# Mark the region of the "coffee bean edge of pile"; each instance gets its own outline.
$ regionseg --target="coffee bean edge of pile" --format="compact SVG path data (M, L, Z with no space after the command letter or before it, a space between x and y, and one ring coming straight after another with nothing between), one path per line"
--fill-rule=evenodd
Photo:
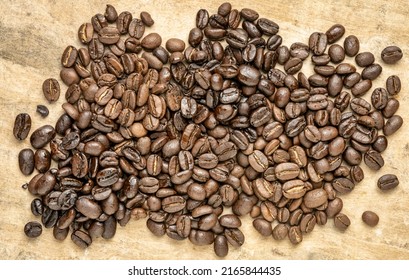
M35 197L31 204L31 212L42 220L27 223L23 229L28 237L39 237L43 227L53 229L53 237L63 241L71 232L71 240L81 248L87 248L96 238L113 239L118 224L123 227L132 219L146 219L147 228L156 236L166 235L175 240L189 239L195 245L213 245L216 256L225 257L231 246L239 248L246 239L240 228L242 215L250 215L253 219L253 226L262 236L271 236L278 241L287 238L296 245L317 225L324 225L332 218L337 229L344 232L352 222L343 212L342 194L350 193L365 176L360 163L377 172L384 164L382 153L388 146L387 138L401 127L403 120L396 112L400 103L395 97L401 90L400 78L395 75L388 77L384 88L374 88L369 102L362 98L372 87L372 81L382 73L382 66L375 62L374 54L360 49L359 39L351 34L340 43L345 34L345 27L336 23L325 32L313 32L307 43L295 42L289 47L283 45L278 24L249 8L235 9L227 1L213 14L202 8L196 13L196 26L189 31L188 46L182 39L170 38L163 47L161 35L147 32L154 22L149 13L142 11L139 18L126 11L118 13L112 5L107 5L104 14L97 13L77 30L82 47L67 46L62 55L60 77L66 86L64 112L54 126L46 125L37 128L29 137L32 148L21 149L18 158L20 171L27 176L38 171L24 186ZM27 139L31 129L31 116L22 112L15 119L13 134L20 141ZM59 99L61 88L56 78L48 78L43 82L42 89L47 102L53 103ZM380 57L385 64L396 64L403 56L399 46L386 46ZM385 193L400 184L396 175L385 174L378 179L378 187ZM377 226L379 215L369 210L362 213L362 219L368 226ZM308 77L302 72L303 62L310 57L315 73ZM48 107L38 104L37 112L44 118L48 116ZM361 72L351 63L343 62L346 56L353 57ZM51 168L52 160L58 166Z

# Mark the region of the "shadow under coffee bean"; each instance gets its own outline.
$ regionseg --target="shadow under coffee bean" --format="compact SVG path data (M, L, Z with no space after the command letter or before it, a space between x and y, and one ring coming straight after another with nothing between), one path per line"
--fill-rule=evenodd
M364 177L362 162L375 171L387 164L381 154L388 146L387 137L400 129L404 120L396 114L400 102L394 97L402 90L399 76L391 75L386 82L386 87L373 90L369 103L363 96L372 88L372 82L385 70L374 60L377 55L361 50L359 39L352 34L344 38L345 26L334 24L325 32L313 32L307 42L295 42L288 46L282 45L286 40L279 35L280 25L249 8L233 9L230 3L223 3L214 14L202 8L195 14L196 26L187 31L189 44L175 37L164 42L160 34L148 31L155 22L147 11L141 11L139 19L127 11L119 12L109 4L104 13L98 13L78 28L78 36L81 46L68 46L62 53L60 77L67 87L63 113L54 125L44 125L31 132L30 142L35 151L29 148L23 149L18 156L20 170L27 176L38 170L27 184L28 191L35 197L31 204L31 213L41 218L41 223L31 221L23 228L28 237L38 237L43 227L53 228L53 235L58 241L70 237L74 244L85 250L97 238L109 239L115 236L117 225L124 226L133 219L146 219L146 226L156 237L165 235L176 240L188 239L195 245L213 245L216 256L225 257L231 247L241 247L246 239L241 229L241 217L250 214L255 230L261 235L298 244L318 225L324 225L332 218L336 229L346 231L352 222L344 213L342 195L351 192ZM16 115L13 132L16 139L25 140L33 122L27 113ZM49 78L43 82L43 95L51 103L57 101L61 90L57 79ZM402 58L402 52L397 46L389 46L380 53L384 63L393 64ZM379 177L378 186L383 192L398 187L399 181L395 175L389 174ZM362 218L368 225L375 226L380 218L374 212L365 212ZM308 77L303 73L304 61L311 56L314 73ZM343 62L346 56L353 57L356 64L364 69L359 73L355 64ZM43 117L48 116L48 109L40 104L36 111ZM224 210L231 207L232 213L227 215ZM53 160L57 167L50 168Z

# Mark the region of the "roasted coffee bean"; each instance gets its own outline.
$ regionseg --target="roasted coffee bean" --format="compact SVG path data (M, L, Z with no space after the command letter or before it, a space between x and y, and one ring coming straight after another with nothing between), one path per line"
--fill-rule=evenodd
M42 105L37 105L36 110L36 112L40 114L42 118L43 117L44 118L48 116L49 112L48 108L46 106Z
M291 226L288 231L288 236L291 243L295 245L299 244L303 240L303 236L301 230L299 226Z
M217 235L214 239L214 248L215 254L219 257L223 257L227 256L228 252L228 243L227 238L223 235Z
M16 116L13 129L13 133L14 137L18 140L22 140L26 139L30 131L31 127L31 118L29 114L25 113L21 113Z
M345 54L348 56L352 57L356 55L359 51L360 47L360 43L357 37L353 35L350 35L345 38L344 43Z
M35 238L41 235L42 231L42 226L40 223L33 221L35 222L28 222L24 227L24 232L27 237L31 238Z
M59 83L56 79L52 78L51 78L44 80L42 87L44 96L50 103L58 100L60 95L60 87Z
M56 133L55 129L50 125L44 125L33 132L30 137L30 142L33 147L37 149L42 148L46 145L55 137Z
M367 166L371 169L375 170L379 170L384 165L384 161L382 155L378 152L374 150L368 150L364 155L364 161Z
M393 189L399 185L399 181L396 175L392 174L385 174L378 179L377 185L379 189L384 190L388 190Z
M395 75L392 75L387 78L386 84L386 88L389 94L393 96L399 93L401 89L401 82L399 77Z
M31 175L34 170L35 164L34 153L32 149L26 148L20 151L18 155L18 160L20 171L25 175Z
M384 48L381 53L381 57L383 61L384 62L388 64L393 64L399 61L403 56L402 50L399 47L395 46L389 46L385 48Z
M338 44L334 44L330 46L328 50L328 54L332 62L336 64L341 62L344 60L345 56L345 52L343 48L339 45Z
M338 213L334 218L334 221L335 227L342 231L344 231L349 227L351 223L349 217L342 213Z
M368 52L363 52L358 54L357 54L355 58L355 62L356 62L358 66L362 67L366 67L374 63L375 59L374 55L372 53Z
M375 213L371 211L364 211L362 215L362 219L364 223L371 227L375 227L378 224L379 220L379 216Z
M82 230L75 230L71 235L71 240L72 240L74 244L83 249L85 249L91 245L92 244L92 240L88 233Z
M382 67L378 64L374 63L364 68L361 75L362 79L366 79L373 80L377 78L381 73L382 71Z
M403 124L403 120L401 116L397 115L393 115L393 116L389 118L383 128L383 132L385 136L387 136L391 135L401 128L401 127Z
M326 34L328 43L331 44L335 42L341 38L345 33L345 28L343 25L339 24L335 24L329 28L325 33Z

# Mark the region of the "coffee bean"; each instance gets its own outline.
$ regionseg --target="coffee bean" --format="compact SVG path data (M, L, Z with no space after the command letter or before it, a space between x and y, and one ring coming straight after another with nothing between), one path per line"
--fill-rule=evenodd
M35 238L41 235L42 231L42 226L40 223L36 222L28 222L24 227L24 233L25 233L27 237L31 238Z
M29 114L25 113L21 113L16 116L13 129L13 133L14 137L18 140L22 140L26 139L30 131L31 127L31 118Z
M401 82L399 77L395 75L391 75L393 76L389 76L386 82L386 88L389 94L391 95L395 95L399 93L401 89Z
M71 236L71 240L72 240L74 244L83 249L85 249L88 247L92 244L92 240L88 233L82 230L77 230L73 232Z
M382 166L383 168L384 163L383 156L382 158L381 154L374 150L370 150L366 152L364 156L364 161L367 166L371 169L375 170L379 170Z
M378 224L379 220L379 216L375 213L371 211L365 211L364 213L363 211L362 218L363 222L369 226L374 227Z
M401 116L397 115L394 115L388 119L384 127L383 128L383 132L385 136L387 136L391 135L401 128L401 127L403 124L403 120Z
M42 118L43 117L44 118L48 116L49 112L48 108L46 106L42 105L37 105L36 110L36 112L40 114Z
M291 226L288 231L288 236L291 243L295 245L299 244L303 240L303 236L301 230L299 226Z
M345 32L345 28L343 25L339 24L335 24L329 28L325 33L326 34L328 43L331 44L337 41L343 36Z
M338 213L334 218L334 221L335 227L342 231L344 231L349 227L351 223L349 217L342 213Z
M372 53L368 52L364 52L357 54L355 57L355 62L356 62L358 66L362 67L366 67L374 63L375 59L374 55Z
M33 147L37 149L41 148L48 144L55 136L56 135L56 131L54 129L51 125L44 125L33 132L30 137L30 142Z
M348 56L352 57L356 55L359 51L360 47L360 43L357 37L353 35L350 35L345 38L344 43L345 54Z
M399 185L399 181L396 175L392 174L385 174L378 179L377 185L379 189L384 190L388 190L393 189L397 186Z
M398 62L403 56L402 50L399 47L395 46L388 46L382 50L381 55L382 60L387 64L393 64Z
M53 102L57 101L60 95L60 87L59 83L56 79L52 78L51 78L44 80L42 87L44 96L50 103Z

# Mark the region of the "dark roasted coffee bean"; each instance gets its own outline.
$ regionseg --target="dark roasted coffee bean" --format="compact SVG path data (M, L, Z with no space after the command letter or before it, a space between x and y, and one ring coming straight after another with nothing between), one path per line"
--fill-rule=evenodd
M335 24L329 28L325 33L326 34L328 43L331 44L335 42L341 38L345 33L345 28L343 25L339 24Z
M383 88L377 88L372 92L371 99L372 105L373 105L375 109L381 110L386 107L388 100L388 95L387 91Z
M345 56L345 52L343 48L339 45L338 44L334 44L330 46L328 50L328 54L332 62L336 64L339 63L344 60Z
M384 165L384 161L382 155L378 152L374 150L368 150L364 155L364 161L367 166L371 169L375 170L379 170Z
M259 18L257 22L257 26L263 33L264 34L270 36L275 35L279 30L279 25L274 22L268 19L264 18Z
M36 222L28 222L24 227L24 232L27 237L31 238L35 238L41 235L42 231L42 226L40 223Z
M36 112L40 114L42 118L43 117L44 118L48 116L49 112L48 108L46 106L42 105L37 105L36 110Z
M403 56L402 50L399 47L395 46L389 46L385 48L384 48L381 53L381 57L383 61L384 62L388 64L393 64L399 61Z
M31 175L34 170L35 164L34 157L34 153L32 149L27 148L21 150L18 155L18 160L20 171L25 175Z
M85 249L91 245L92 244L92 240L88 233L82 230L75 230L71 235L71 240L72 240L74 244L83 249Z
M375 227L379 222L379 217L375 212L369 211L364 211L362 215L362 219L364 223L371 227Z
M399 77L395 75L392 75L387 78L386 84L386 88L389 94L391 95L395 95L399 93L401 89L401 82Z
M382 71L382 67L378 64L374 63L364 68L361 75L362 79L366 79L373 80L377 78L381 73Z
M355 58L355 62L356 62L358 66L362 67L366 67L374 63L375 59L374 55L372 53L368 52L363 52L358 54L357 54Z
M30 142L33 147L37 149L41 148L48 144L55 136L56 135L56 131L54 129L51 125L44 125L33 132L30 137Z
M315 32L311 34L309 38L309 47L311 51L312 51L314 55L321 55L325 52L327 45L327 35L323 33L317 32Z
M396 188L399 184L399 181L396 175L392 174L385 174L378 179L377 185L379 189L384 190L388 190Z
M228 243L227 238L223 235L217 235L214 239L214 248L215 254L219 257L223 257L227 256L228 252Z
M403 120L401 116L397 115L393 115L393 116L389 118L383 128L383 132L385 136L387 136L391 135L401 128L401 127L403 124Z
M16 116L13 129L13 133L14 137L18 140L22 140L26 139L30 131L31 127L31 118L29 114L25 113L21 113Z
M356 55L359 51L360 47L360 43L357 37L353 35L350 35L345 38L344 43L345 54L348 56L352 57Z

